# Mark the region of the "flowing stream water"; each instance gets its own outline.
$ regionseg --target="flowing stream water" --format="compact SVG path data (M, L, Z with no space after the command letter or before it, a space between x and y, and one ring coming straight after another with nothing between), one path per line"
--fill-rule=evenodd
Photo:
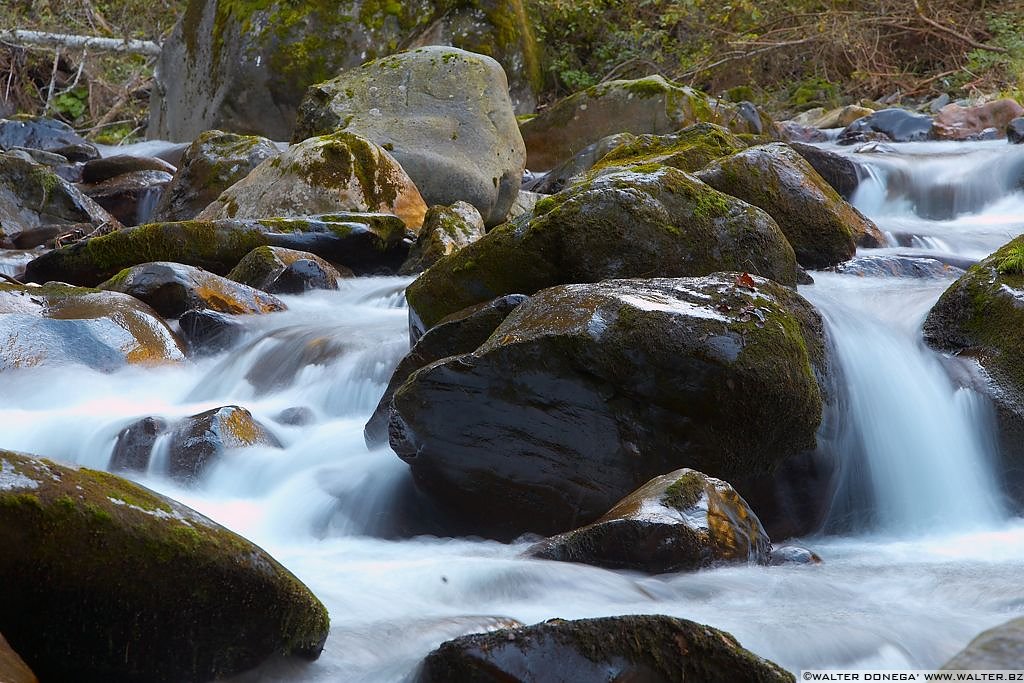
M403 277L348 280L341 290L285 298L289 311L247 319L248 336L238 347L216 358L156 370L131 368L107 375L81 368L28 368L5 373L0 411L0 446L105 469L118 431L143 416L179 417L222 405L241 404L273 429L285 447L229 453L195 488L182 489L163 476L160 444L143 483L191 506L263 546L311 587L331 611L332 627L322 658L313 664L279 661L238 681L403 681L425 654L446 639L508 622L662 612L730 630L746 647L793 670L831 667L936 668L985 628L1024 614L1024 521L1013 517L991 472L995 451L990 409L983 398L949 380L943 360L920 342L920 322L957 271L951 268L930 278L872 277L848 273L813 273L816 283L799 289L823 312L834 346L843 389L821 441L842 454L842 478L828 527L833 533L801 541L825 557L823 566L742 566L655 577L572 564L521 559L524 546L469 539L388 538L393 511L409 492L408 468L388 449L367 451L361 432L396 363L408 347ZM854 202L888 233L894 247L861 251L861 256L907 255L961 265L987 255L1024 229L1024 148L998 143L908 143L887 154L856 154L868 170ZM281 411L298 405L312 411L313 423L299 428L273 422Z

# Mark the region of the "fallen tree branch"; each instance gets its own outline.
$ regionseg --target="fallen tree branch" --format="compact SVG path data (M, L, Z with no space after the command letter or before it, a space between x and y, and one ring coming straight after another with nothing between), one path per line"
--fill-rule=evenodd
M48 47L80 49L158 56L161 51L161 46L152 41L129 39L106 38L94 36L73 35L24 30L0 30L0 41L17 46L26 46L30 45Z

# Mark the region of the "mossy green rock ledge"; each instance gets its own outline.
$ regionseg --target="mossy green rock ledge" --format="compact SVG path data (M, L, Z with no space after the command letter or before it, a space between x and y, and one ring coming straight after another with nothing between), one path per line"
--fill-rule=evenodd
M330 627L326 610L307 587L259 547L176 502L108 473L70 467L22 454L0 450L0 584L0 630L43 681L170 683L209 681L243 671L274 655L293 655L309 659L318 658Z
M441 359L415 372L394 393L389 427L391 448L409 464L418 487L471 526L469 533L511 539L525 532L557 533L595 521L617 502L655 476L686 467L725 479L769 473L784 460L814 446L823 408L819 380L826 372L821 320L815 310L793 290L766 279L735 273L722 273L700 278L618 280L554 287L538 293L517 307L473 353Z
M633 615L569 621L556 619L526 627L465 636L446 642L427 656L414 683L446 683L450 681L473 681L477 683L592 683L596 681L634 681L646 683L794 683L794 676L779 666L744 649L734 637L726 632L690 621L661 615Z
M718 271L748 271L790 286L796 283L796 261L793 250L774 221L763 211L716 190L675 168L655 166L608 174L574 185L557 195L539 201L528 224L511 223L492 230L485 237L436 263L407 288L413 330L424 331L452 312L510 293L531 294L546 287L573 282L595 282L609 278L698 276Z

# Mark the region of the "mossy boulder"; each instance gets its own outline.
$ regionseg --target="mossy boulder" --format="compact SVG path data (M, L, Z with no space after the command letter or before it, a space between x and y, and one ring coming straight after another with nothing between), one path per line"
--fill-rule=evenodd
M479 212L474 206L465 202L457 202L450 206L433 206L428 210L416 242L412 247L408 258L401 268L399 273L406 274L418 273L429 267L444 257L452 254L483 237L486 233L484 221Z
M245 408L237 406L225 406L200 413L186 418L177 424L169 438L169 476L185 483L193 483L200 479L208 468L230 451L258 446L274 448L281 448L281 442Z
M408 51L370 62L311 87L300 109L293 140L297 142L313 136L347 131L385 147L409 175L429 205L447 205L464 200L478 209L489 227L503 222L520 188L526 160L526 151L508 94L506 76L499 63L486 56L448 47L432 46Z
M312 289L337 289L339 281L353 276L352 271L343 267L339 269L314 254L281 247L264 246L255 249L244 257L226 277L231 280L274 294L296 294Z
M129 364L160 364L183 360L184 354L178 339L154 311L143 303L127 295L51 283L41 287L29 287L0 283L0 370L41 365L79 364L106 371L117 369Z
M184 152L174 176L165 190L154 212L153 221L164 222L190 220L194 218L226 189L243 178L263 161L281 154L273 142L264 137L239 135L211 129L199 135Z
M686 466L722 479L770 473L780 462L813 446L823 406L818 377L825 372L824 344L819 314L793 290L766 279L731 272L698 278L626 280L559 286L538 293L514 310L474 353L442 359L415 372L394 394L390 423L390 446L410 465L416 484L436 501L472 524L471 533L511 539L524 532L557 533L595 521L626 495L657 475Z
M38 679L28 666L10 646L0 633L0 681L7 683L38 683Z
M62 156L71 161L83 162L100 157L97 147L77 134L71 126L58 120L41 117L19 117L15 119L0 119L0 149L7 150L17 147L54 153Z
M494 229L483 238L435 264L407 288L413 328L422 331L462 308L511 293L529 294L559 284L631 277L677 277L699 275L725 270L749 271L792 286L796 281L796 265L792 249L774 221L764 211L717 191L682 171L667 167L654 167L606 174L573 186L538 203L528 224L511 223Z
M309 659L318 658L329 629L327 610L300 581L260 548L179 503L110 474L65 466L27 455L0 450L0 583L4 607L0 612L0 631L44 681L200 682L233 675L276 655L293 655Z
M823 268L845 261L855 254L857 245L882 246L886 241L876 226L845 200L794 150L783 142L751 148L715 162L696 175L703 181L723 192L741 199L766 211L777 223L793 248L798 262L805 268Z
M446 642L427 656L414 679L415 683L440 683L450 681L473 681L477 683L590 683L596 681L642 681L646 683L734 682L739 683L794 683L794 676L779 666L744 649L735 638L726 632L690 621L666 616L637 615L568 621L557 619L526 627L465 636Z
M771 542L757 517L738 493L727 482L684 468L651 480L622 500L593 524L545 540L531 547L526 554L535 558L589 564L615 569L636 570L651 573L679 572L727 563L749 563L768 564L771 556Z
M189 309L207 309L230 314L259 314L285 310L285 305L276 297L257 289L214 274L197 267L169 262L153 262L125 269L109 280L99 285L99 289L119 292L130 295L146 303L166 318L178 318Z
M383 212L396 215L411 229L419 229L427 208L416 186L398 163L382 148L354 134L340 132L304 140L278 156L264 161L244 178L227 189L197 217L202 220L237 218L259 219L274 216L307 216L339 212Z
M58 176L49 167L29 161L12 154L0 154L0 248L13 248L20 245L19 236L32 230L46 226L80 226L86 223L94 228L104 224L114 228L120 225L114 217L74 186Z
M734 132L760 134L768 125L755 125L733 104L711 98L699 91L666 80L660 76L651 76L642 79L610 81L584 90L559 101L522 125L521 129L527 150L527 166L533 170L547 170L572 157L589 145L609 135L621 133L665 135L700 121L722 125ZM764 114L759 114L759 123L769 121Z
M701 170L714 160L729 156L746 149L748 145L724 127L711 123L701 122L688 127L679 132L666 135L640 135L612 149L593 166L594 171L611 168L633 167L651 164L661 164L692 173Z
M543 80L539 50L522 0L414 0L402 3L373 0L309 0L298 4L285 0L188 0L183 15L164 45L156 70L156 82L151 94L149 138L190 141L205 130L216 128L233 132L264 135L276 140L290 140L300 100L309 86L334 77L367 61L405 49L425 45L451 45L495 58L510 75L511 98L521 113L532 111Z
M1008 670L1019 669L1024 658L1024 618L1018 618L985 631L972 640L966 647L943 666L943 670Z
M123 229L48 252L28 263L24 278L30 282L62 281L80 285L95 286L129 267L154 261L167 261L200 267L218 275L226 275L252 250L262 246L276 246L312 252L330 261L344 265L360 272L373 272L382 268L397 268L408 252L404 244L405 226L399 218L388 214L343 213L301 218L277 218L257 220L224 220L157 223Z

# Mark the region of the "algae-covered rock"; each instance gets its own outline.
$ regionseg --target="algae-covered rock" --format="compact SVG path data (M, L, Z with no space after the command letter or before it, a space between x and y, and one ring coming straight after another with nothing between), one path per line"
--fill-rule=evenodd
M416 242L410 250L410 255L399 271L403 274L417 273L429 267L442 258L450 255L486 235L483 218L474 206L465 202L457 202L451 206L433 206L428 210Z
M542 541L529 549L527 555L541 559L584 563L615 569L625 569L656 573L686 571L728 562L768 564L771 553L771 542L757 517L738 493L727 482L684 468L651 480L622 500L593 524Z
M646 683L794 683L794 676L779 666L744 649L733 636L717 629L674 617L638 615L568 621L557 619L526 627L465 636L444 643L425 658L414 683L439 683L451 681L473 681L477 683L591 683L597 681L634 681Z
M179 503L110 474L60 465L31 456L0 450L0 583L3 592L0 631L44 681L200 682L230 676L275 655L294 655L309 659L318 657L328 632L328 613L308 588L260 548Z
M1024 618L1018 618L985 631L972 640L964 649L943 665L942 669L959 671L966 670L1008 670L1019 669L1024 659Z
M265 246L255 249L244 257L226 277L231 280L274 294L296 294L312 289L337 289L339 280L353 276L352 270L344 269L344 273L323 259L311 253L278 247Z
M290 140L298 106L308 86L334 77L367 61L411 47L426 45L450 45L494 57L510 76L511 96L520 113L532 112L543 78L538 47L522 0L475 0L471 2L439 2L432 0L387 3L370 0L308 0L299 4L288 0L188 0L184 14L163 46L151 95L149 138L189 141L207 129L216 128L233 132L264 135L276 140Z
M712 123L701 122L688 127L679 132L666 135L641 135L612 149L593 166L594 170L655 164L670 166L691 173L701 170L714 160L732 155L747 148L747 144L727 129Z
M117 220L74 186L56 175L49 167L26 160L11 154L0 154L0 248L11 248L22 233L44 226L72 226L86 224L96 227L104 224L111 227L119 226Z
M174 429L169 439L169 476L187 483L195 482L217 460L223 457L226 451L261 446L280 448L282 444L268 429L255 419L247 409L237 406L227 406L207 411L185 418Z
M699 275L725 270L749 271L789 285L796 282L795 256L775 222L759 209L717 191L685 173L667 166L606 174L582 183L538 203L528 225L510 224L493 229L485 237L435 264L407 288L413 327L423 331L454 311L510 293L529 294L557 284L629 277L677 277Z
M199 215L199 219L251 218L256 219L272 216L305 216L341 212L383 212L397 215L409 228L416 229L421 225L427 208L415 185L402 168L384 149L352 133L340 132L308 139L291 147L279 156L264 161L244 178L227 189Z
M0 633L0 681L7 683L38 683L36 676L18 654L10 646Z
M505 73L494 59L454 48L432 46L408 51L370 62L328 81L311 87L301 107L293 140L300 141L313 136L347 131L385 147L411 178L428 205L447 205L464 200L478 209L489 227L503 222L518 193L526 161L526 151L508 94Z
M177 318L190 309L206 309L229 314L262 314L286 309L285 305L275 297L257 289L211 273L200 268L171 262L153 262L125 269L109 280L99 285L99 289L121 292L132 296L146 303L166 318Z
M527 150L528 166L533 170L547 170L568 159L588 146L609 135L624 133L664 135L701 121L722 125L734 132L760 134L762 127L754 125L743 116L736 105L710 98L702 92L667 81L658 75L641 79L610 81L574 94L558 102L521 126ZM768 120L762 113L761 119Z
M766 279L735 273L683 279L618 280L561 286L541 291L514 310L475 352L434 362L415 373L394 393L389 440L396 453L410 464L416 483L435 500L472 526L469 532L509 539L525 532L556 533L594 521L630 492L657 475L686 466L725 479L771 472L780 462L813 446L823 406L817 377L825 372L821 321L814 309L793 290Z
M776 143L751 148L713 163L697 174L702 181L723 192L741 199L766 211L777 223L793 248L798 262L806 268L823 268L845 261L854 255L857 245L880 246L886 243L877 227L844 199L799 154L786 144Z
M153 215L154 221L163 222L191 220L216 199L220 193L244 177L263 161L276 156L281 153L271 140L262 137L238 135L211 129L199 135L183 153L177 171L162 195Z
M252 250L262 246L276 246L312 252L330 261L344 265L360 272L372 272L380 268L397 268L407 251L403 244L405 226L399 218L389 214L342 213L302 218L279 218L256 220L236 220L192 221L150 224L121 230L89 239L46 253L27 264L24 278L30 282L62 281L82 285L93 286L107 280L126 268L154 261L167 261L200 267L218 275L226 275Z
M99 370L114 370L128 364L156 364L183 360L184 354L175 335L151 308L130 296L114 292L104 292L52 283L42 287L24 287L0 282L0 370L41 365L81 364Z
M71 161L86 161L100 157L96 147L80 136L67 124L57 120L40 117L20 118L14 120L0 119L0 149L24 148L58 154Z

